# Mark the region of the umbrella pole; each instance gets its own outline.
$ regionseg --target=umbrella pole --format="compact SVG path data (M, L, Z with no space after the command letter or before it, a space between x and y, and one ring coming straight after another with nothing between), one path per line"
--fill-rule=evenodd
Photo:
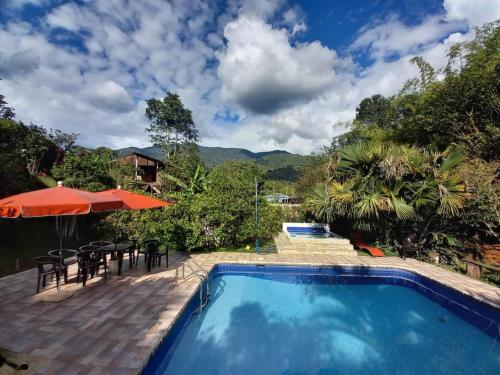
M56 220L59 220L59 250L63 249L62 248L63 242L63 231L62 227L63 223L62 222L62 217L57 215Z
M118 239L118 223L119 219L118 215L118 211L115 211L115 249L116 251L116 246Z
M60 216L56 216L56 221L58 221L59 235L59 247L60 253L59 251L59 256L61 256L62 245L63 239L63 235L62 230L63 232L62 225L62 217ZM57 292L61 291L60 290L60 283L61 281L60 276L62 275L59 275L59 280L57 283Z

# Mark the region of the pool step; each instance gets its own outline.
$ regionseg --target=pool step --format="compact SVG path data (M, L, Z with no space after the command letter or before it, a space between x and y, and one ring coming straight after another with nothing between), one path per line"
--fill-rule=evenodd
M291 240L286 234L282 232L274 239L278 253L289 254L302 254L306 253L311 254L331 255L342 256L357 256L357 253L348 239L342 238L314 239L307 239Z

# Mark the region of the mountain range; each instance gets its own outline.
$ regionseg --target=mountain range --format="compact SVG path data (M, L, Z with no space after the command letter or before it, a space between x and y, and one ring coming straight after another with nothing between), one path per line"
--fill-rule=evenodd
M240 160L253 162L260 166L266 171L270 171L282 169L293 170L297 171L302 167L307 164L312 157L303 155L290 153L283 150L276 150L265 152L253 152L246 149L238 148L209 147L203 146L198 146L198 153L205 167L211 168L229 160ZM119 155L126 155L135 152L161 160L165 160L165 153L161 146L157 145L143 148L130 147L114 150Z

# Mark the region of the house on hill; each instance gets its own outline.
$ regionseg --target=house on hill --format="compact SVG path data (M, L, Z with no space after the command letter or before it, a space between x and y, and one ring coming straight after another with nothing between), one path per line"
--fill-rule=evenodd
M165 168L165 162L137 152L133 152L123 156L117 160L120 164L134 167L134 180L143 182L147 185L145 190L150 190L153 192L160 192L159 188L161 185L161 176L160 172Z

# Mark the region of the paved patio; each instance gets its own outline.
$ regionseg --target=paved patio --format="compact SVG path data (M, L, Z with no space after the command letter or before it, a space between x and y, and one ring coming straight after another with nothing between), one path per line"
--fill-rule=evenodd
M138 374L161 339L168 331L197 286L197 280L192 277L177 283L175 277L175 266L188 258L188 254L174 253L170 257L170 266L167 271L164 263L148 274L142 262L137 269L128 270L128 262L124 262L124 274L103 280L95 277L85 289L73 283L63 286L63 291L73 295L61 302L42 302L57 294L53 283L43 293L35 294L36 282L36 269L30 270L0 279L0 348L8 351L9 358L15 359L17 363L29 363L29 369L21 373L41 374ZM320 255L298 255L235 253L219 253L194 254L190 256L209 270L214 264L223 262L256 263L358 265L404 268L431 278L473 297L500 308L500 289L470 278L424 263L409 259L405 261L398 258L347 257ZM0 374L8 374L9 369L4 365L0 370ZM69 273L76 274L74 267Z

